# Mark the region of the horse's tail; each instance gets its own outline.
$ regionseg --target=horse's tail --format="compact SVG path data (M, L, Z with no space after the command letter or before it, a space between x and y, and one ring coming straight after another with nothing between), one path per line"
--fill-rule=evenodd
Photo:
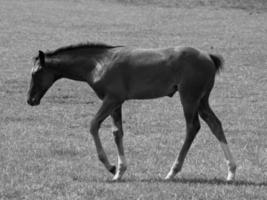
M216 73L220 72L223 68L224 62L224 60L222 56L217 54L209 54L210 57L214 63L214 64L216 68Z

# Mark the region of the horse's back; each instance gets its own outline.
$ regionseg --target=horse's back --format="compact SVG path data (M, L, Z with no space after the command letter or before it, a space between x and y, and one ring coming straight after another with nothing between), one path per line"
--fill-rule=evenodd
M134 49L130 50L128 54L125 58L126 62L122 67L127 69L129 73L130 71L133 77L137 73L139 77L144 77L153 78L166 77L166 79L175 81L179 82L181 76L193 76L197 79L199 75L205 76L205 74L208 76L212 76L215 74L216 70L214 63L210 57L206 52L190 47L184 47L179 46L175 47L156 49Z
M101 79L101 84L105 87L108 92L125 99L137 99L156 98L164 96L172 96L179 87L181 82L185 85L205 85L205 83L209 77L207 76L212 76L212 64L208 55L196 49L188 47L176 47L172 48L152 49L122 48L115 53L112 60L108 65L106 70Z

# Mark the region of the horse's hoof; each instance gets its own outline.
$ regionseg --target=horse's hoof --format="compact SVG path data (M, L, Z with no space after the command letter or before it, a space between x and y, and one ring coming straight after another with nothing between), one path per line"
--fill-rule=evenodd
M228 181L226 182L233 182L235 179L235 174L233 173L229 173L226 180Z
M165 178L163 179L167 181L169 180L173 180L175 176L173 173L169 172Z
M113 165L109 170L109 172L113 174L114 176L116 172L116 166Z
M118 181L121 180L121 179L127 168L127 166L123 166L123 165L119 167L118 170L112 180L114 181Z
M122 177L117 175L115 175L112 179L113 182L120 181Z
M227 182L233 182L235 179L236 167L237 169L236 165L232 165L234 166L229 167L227 179Z

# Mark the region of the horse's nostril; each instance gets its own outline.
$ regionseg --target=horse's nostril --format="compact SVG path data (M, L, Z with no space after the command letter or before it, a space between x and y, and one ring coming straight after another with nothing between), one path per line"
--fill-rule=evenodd
M29 98L27 101L28 104L32 106L37 105L39 104L38 100L37 102L35 98Z
M31 99L28 99L27 102L29 105L32 105L33 101L32 103Z

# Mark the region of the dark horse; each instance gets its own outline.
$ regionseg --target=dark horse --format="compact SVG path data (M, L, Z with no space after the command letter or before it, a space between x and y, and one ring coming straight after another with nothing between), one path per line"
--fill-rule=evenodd
M177 90L179 92L186 122L186 138L181 150L168 174L165 179L172 179L181 169L187 153L196 135L200 128L199 116L206 122L220 143L228 165L228 173L227 180L230 181L234 180L236 167L233 157L228 147L221 123L210 107L209 102L209 96L214 84L216 73L223 67L223 60L221 56L202 52L196 49L188 47L178 47L158 49L141 49L118 46L111 46L103 44L95 44L90 43L60 48L54 51L46 52L39 51L39 55L35 57L30 86L28 93L28 104L33 106L39 104L41 99L54 82L61 78L67 78L88 83L103 102L101 106L91 122L90 132L94 140L98 156L100 160L111 173L114 174L113 180L119 180L126 170L127 166L124 154L123 140L122 113L121 109L123 102L129 99L146 99L157 98L167 96L172 97ZM110 115L113 122L113 133L118 152L118 166L111 165L102 146L99 136L99 130L101 123Z

